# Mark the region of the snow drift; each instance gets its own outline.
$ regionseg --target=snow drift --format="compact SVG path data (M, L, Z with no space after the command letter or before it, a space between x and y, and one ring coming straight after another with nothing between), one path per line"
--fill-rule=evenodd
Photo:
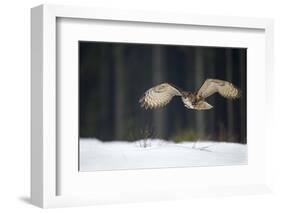
M132 142L117 141L111 142L102 142L96 139L80 139L80 171L114 170L121 169L138 169L157 168L180 167L203 166L236 165L247 164L247 145L234 143L222 142L183 142L178 144L156 139Z

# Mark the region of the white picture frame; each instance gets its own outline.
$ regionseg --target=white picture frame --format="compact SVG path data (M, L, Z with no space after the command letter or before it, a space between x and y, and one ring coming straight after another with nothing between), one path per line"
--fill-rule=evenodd
M32 28L31 35L32 45L31 49L32 59L32 116L31 121L32 125L31 158L31 197L32 203L43 208L64 206L87 205L103 203L132 202L151 200L181 199L191 197L214 196L252 194L270 192L272 173L268 159L269 155L264 148L270 146L270 141L269 131L272 125L273 114L271 110L264 111L265 107L272 108L273 100L269 93L273 88L272 82L273 77L273 21L269 19L205 16L197 15L157 13L142 11L130 11L64 6L42 5L31 9L31 20ZM263 34L257 41L261 44L261 68L255 67L261 71L256 80L247 79L252 87L261 82L265 86L261 90L261 95L267 101L255 109L253 104L255 97L249 97L249 107L253 112L253 116L249 115L250 122L248 128L255 124L254 113L263 113L262 121L266 126L266 130L260 134L264 141L260 142L260 146L252 153L253 157L249 167L205 168L187 168L169 169L126 171L108 171L97 174L83 173L83 177L70 173L61 174L65 167L71 167L75 169L71 163L65 164L61 163L61 149L65 148L57 143L58 136L57 123L58 113L57 109L59 98L57 92L60 82L57 78L57 71L58 67L57 54L58 44L57 39L58 19L69 19L110 21L118 23L146 23L173 29L178 26L199 26L197 27L231 32L235 30L257 31ZM215 174L210 178L214 180L222 173L235 173L248 176L247 181L239 180L230 182L219 182L214 185L206 184L196 184L196 179L201 180L200 175L210 173ZM112 189L103 190L107 183L102 180L113 176L122 182L119 182L115 189L113 184L109 184ZM124 176L132 178L142 178L144 185L136 186L130 184L127 180L121 181ZM95 177L100 188L95 185L89 188L79 184L83 182L89 183ZM175 181L180 184L166 183L165 179L176 180L176 175L182 175L182 179ZM144 184L158 180L159 184L149 191L151 187ZM184 184L184 179L187 175L191 176L191 181L194 187L189 184ZM263 174L251 183L251 174ZM64 154L75 161L78 159L69 152ZM68 193L61 193L60 188L64 183ZM96 193L92 194L85 192L96 188ZM77 194L70 191L79 191L79 187L84 188ZM261 126L255 126L256 130L260 130ZM251 136L248 140L256 140ZM62 174L66 176L68 178L61 178ZM202 41L202 46L207 44ZM166 173L170 173L169 178Z

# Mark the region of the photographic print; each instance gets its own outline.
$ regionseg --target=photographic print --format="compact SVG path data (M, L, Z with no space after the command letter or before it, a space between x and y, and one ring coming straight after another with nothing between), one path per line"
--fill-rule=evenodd
M188 46L176 45L124 43L79 41L79 171L87 172L105 170L138 169L207 166L223 166L247 164L247 110L246 103L247 89L246 80L247 48Z

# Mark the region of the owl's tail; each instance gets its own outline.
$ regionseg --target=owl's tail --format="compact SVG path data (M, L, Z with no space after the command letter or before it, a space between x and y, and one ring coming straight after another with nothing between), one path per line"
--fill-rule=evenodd
M200 101L195 104L194 105L194 109L197 110L208 110L213 108L214 107L205 101Z

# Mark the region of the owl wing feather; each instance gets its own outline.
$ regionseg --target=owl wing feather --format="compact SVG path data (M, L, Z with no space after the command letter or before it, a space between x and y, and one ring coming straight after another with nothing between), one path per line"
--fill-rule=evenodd
M202 98L204 99L212 95L217 92L222 96L226 98L233 99L239 98L241 95L241 91L231 83L230 82L217 79L207 79L200 88L197 93L197 98Z
M181 90L172 85L168 83L163 83L153 87L146 91L140 99L139 102L143 108L148 109L159 108L164 106L168 104L174 96L181 96Z

